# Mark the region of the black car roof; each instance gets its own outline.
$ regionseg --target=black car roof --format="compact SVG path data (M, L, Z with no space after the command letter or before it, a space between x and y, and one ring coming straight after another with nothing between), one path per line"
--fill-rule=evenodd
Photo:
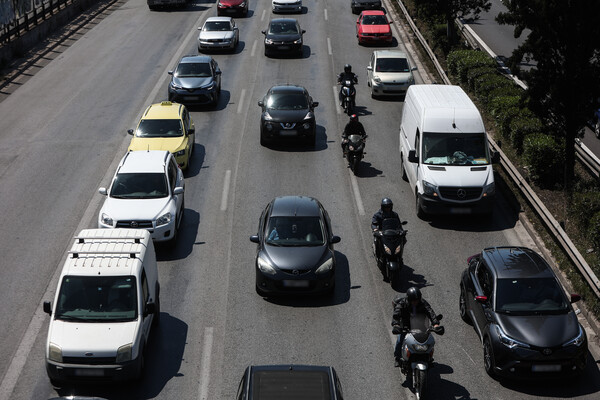
M250 398L255 399L252 395L260 393L260 397L255 400L282 400L282 396L285 392L286 398L309 398L312 400L328 400L332 399L331 395L333 388L333 368L326 366L300 365L261 365L248 367L250 374Z
M319 201L314 198L305 196L283 196L273 199L270 216L313 216L320 217Z
M270 24L277 23L285 22L288 23L292 22L295 23L297 22L297 20L293 18L275 18L277 19L272 19L270 22Z
M307 91L304 87L297 85L290 84L287 84L283 85L278 85L274 86L269 89L269 93L307 93Z
M554 277L552 270L543 258L537 253L529 248L523 247L506 246L504 247L492 247L484 249L482 253L482 257L495 274L498 279L521 278L541 278Z

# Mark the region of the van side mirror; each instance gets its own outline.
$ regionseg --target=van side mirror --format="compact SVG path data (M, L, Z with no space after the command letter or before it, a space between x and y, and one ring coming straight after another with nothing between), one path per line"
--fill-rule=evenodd
M416 150L410 150L408 156L408 161L412 163L418 163L419 161L419 160L416 154Z
M144 314L143 316L145 317L150 314L155 314L156 312L156 304L153 302L148 302L145 307Z
M492 154L492 163L495 164L499 163L500 161L500 153L498 151L494 151Z
M107 189L104 187L100 187L98 190L98 192L102 195L107 195Z
M173 191L173 194L176 195L183 194L184 192L184 188L182 187L175 187Z
M573 303L577 302L581 300L581 296L578 294L571 294L570 297L570 302Z
M342 239L338 236L334 236L336 235L332 236L331 241L330 239L331 244L335 244L340 242L341 240Z
M258 244L259 242L259 236L257 235L252 235L251 237L250 235L250 240L253 244L254 243Z
M368 65L367 68L368 71L372 71L373 69L371 65Z
M44 301L43 304L43 311L48 314L51 315L52 315L52 311L51 302L47 301Z

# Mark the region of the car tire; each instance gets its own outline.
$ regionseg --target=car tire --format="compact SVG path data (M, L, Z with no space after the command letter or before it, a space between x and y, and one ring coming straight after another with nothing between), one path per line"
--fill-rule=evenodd
M261 134L260 137L260 145L264 147L266 147L268 143L267 142L266 138Z
M139 358L140 356L139 367L139 368L137 372L137 376L135 378L136 381L140 381L143 380L144 375L145 371L145 359L146 347L145 343L144 343L141 348Z
M415 197L416 199L416 214L419 219L423 220L425 217L425 213L419 203L419 197L417 193ZM416 190L414 191L418 193Z
M352 14L356 14L354 15L358 14L358 10L354 7L351 7Z
M372 88L371 87L370 94L372 99L376 99L377 96L375 94Z
M403 180L407 182L408 180L408 179L407 175L406 170L404 165L403 156L401 152L400 159L401 164L402 180Z
M467 311L467 307L465 294L463 289L461 285L460 291L459 304L459 311L461 319L466 323L471 324L471 320Z
M600 139L600 119L599 119L595 122L594 127L594 132L596 137Z
M484 367L487 374L491 377L495 377L496 373L495 372L495 368L493 352L489 338L485 337L483 345L484 349Z
M255 289L257 294L262 297L266 297L268 295L265 292L256 285L255 284Z
M264 55L267 57L269 57L269 52L265 46L264 53Z

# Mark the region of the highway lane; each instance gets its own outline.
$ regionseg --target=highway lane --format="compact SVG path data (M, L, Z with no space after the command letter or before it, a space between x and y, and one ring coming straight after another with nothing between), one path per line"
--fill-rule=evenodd
M434 398L514 398L515 392L487 379L482 367L481 350L474 330L459 321L457 283L467 257L488 244L533 244L528 242L515 218L500 208L491 223L482 224L475 219L420 221L415 218L412 192L400 178L397 133L402 102L370 100L365 82L370 48L358 48L353 38L355 16L338 2L307 2L308 12L298 17L307 31L304 59L266 59L262 54L261 32L270 16L269 3L263 0L251 5L253 12L249 19L239 19L243 47L238 55L215 54L223 71L223 96L216 110L192 110L197 129L196 154L186 181L186 212L183 232L174 253L159 248L163 322L152 346L147 375L141 383L115 387L76 387L76 393L103 395L109 398L233 398L244 367L250 363L284 362L330 364L337 368L348 398L411 398L401 384L400 372L392 367L392 338L389 333L390 301L396 292L381 280L370 251L369 217L385 194L393 198L402 217L410 221L403 279L425 286L424 293L438 312L444 313L448 335L439 338L435 357L441 366L432 372ZM256 231L259 214L270 199L279 194L309 194L321 199L331 215L334 230L343 240L336 246L338 262L337 289L334 298L263 300L254 293L254 246L247 238ZM256 103L273 83L288 81L305 85L319 105L316 111L319 127L317 149L286 147L262 148L258 140L259 109ZM369 138L363 171L356 180L364 213L355 198L350 176L340 155L339 133L348 118L337 113L333 89L336 74L347 61L359 72L358 103ZM37 338L12 398L48 398L53 393L43 369L43 349L47 328L45 324ZM106 151L103 167L81 171L91 182L81 193L83 226L94 226L98 204L97 185L106 184L116 164ZM163 85L152 101L163 100L167 82L164 73L176 48L171 41L151 65L139 62L154 72L145 87L136 91L135 103L143 103L157 81ZM185 31L178 36L184 38L196 20L210 14L201 12L188 19L186 13L146 13L144 1L130 0L126 5L131 15L178 17L172 23ZM122 151L129 140L123 134L146 104L136 104L122 120L120 129L106 129L105 140ZM79 221L74 220L66 238L52 237L57 259L47 272L59 265L70 234L75 232ZM120 25L112 23L115 13L101 22L121 41ZM58 79L62 65L49 64L46 79ZM93 120L121 112L100 107L105 113L87 110ZM64 58L84 57L87 49L74 47ZM32 308L40 307L41 293L33 293L27 298ZM195 52L194 39L185 45L184 53ZM138 38L141 46L158 38L152 36ZM45 180L51 180L54 172L47 166ZM327 39L329 36L333 55L329 57ZM45 254L36 252L32 257L45 258ZM19 90L12 101L19 102ZM69 388L58 393L71 393Z

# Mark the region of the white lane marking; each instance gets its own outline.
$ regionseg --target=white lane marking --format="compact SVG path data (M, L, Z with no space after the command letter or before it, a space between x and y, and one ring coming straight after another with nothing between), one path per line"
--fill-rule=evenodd
M327 38L327 42L328 54L331 55L332 55L332 50L330 38L329 37Z
M251 57L254 57L255 55L255 53L257 45L257 40L255 40L252 46L251 53Z
M334 103L336 106L336 110L337 114L341 114L342 110L340 106L339 105L339 98L337 86L333 86Z
M245 88L244 90L243 88L241 92L240 98L237 109L237 113L240 114L242 110L244 99L246 92Z
M261 16L261 22L264 21L265 16L266 12L266 10L263 10Z
M327 9L324 9L324 18L326 22L328 19L328 13Z
M359 213L360 216L365 215L365 212L362 199L360 193L355 175L354 174L350 169L347 170L350 172L351 182L357 206Z
M206 327L204 334L204 341L202 353L200 376L199 400L208 400L208 393L210 374L211 355L212 351L213 343L213 327Z
M45 320L46 315L39 307L33 316L29 325L2 380L0 387L0 400L6 400L10 399L11 395L28 358L30 352ZM166 68L161 75L161 77L166 76L171 67L180 59L184 50L188 45L193 35L196 34L196 30L191 30L182 42L172 58L167 64ZM60 264L50 282L55 284L49 284L43 296L43 299L53 300L56 284L62 270L62 264ZM89 221L89 217L91 213L90 209L95 211L99 203L92 200L85 212L77 229L77 234L81 229L89 227L85 221ZM159 90L164 87L164 79L159 78L152 90L145 100L143 104L149 104L153 102ZM205 18L205 14L201 14L196 22L193 26L201 26L200 21ZM113 176L113 172L108 172L103 179L103 182ZM144 110L145 109L141 109L135 120L139 121ZM120 159L122 155L118 155L116 158Z
M220 207L221 211L225 211L227 208L228 196L230 183L231 175L231 170L227 170L225 176L223 190L222 194L221 205Z

